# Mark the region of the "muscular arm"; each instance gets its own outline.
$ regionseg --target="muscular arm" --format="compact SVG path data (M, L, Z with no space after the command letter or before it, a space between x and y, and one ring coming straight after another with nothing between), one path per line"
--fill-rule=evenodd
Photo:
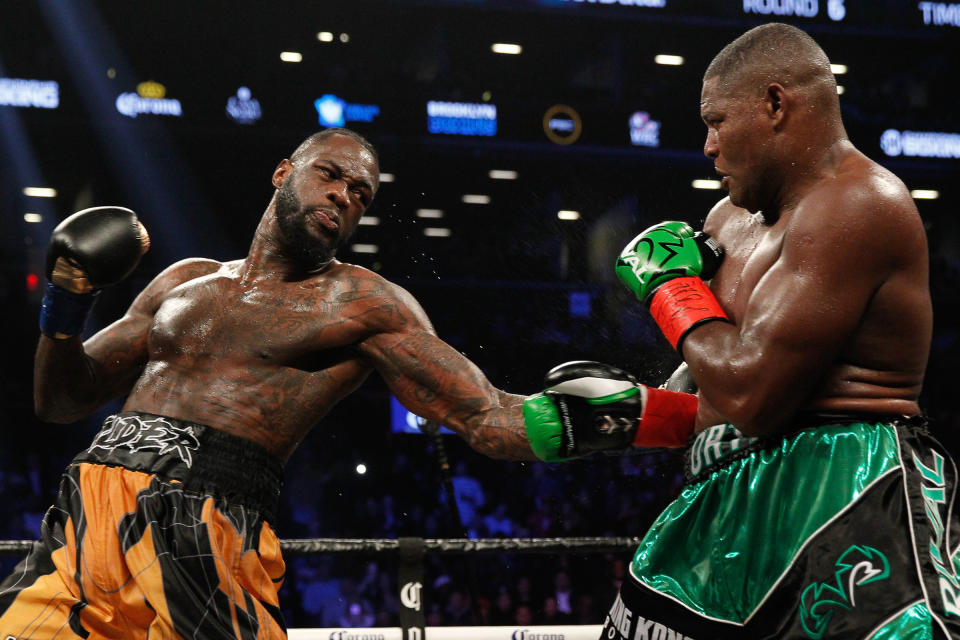
M839 361L878 291L908 268L910 254L926 253L922 226L909 198L891 187L886 193L866 193L862 186L852 189L841 184L795 211L787 224L778 256L750 293L744 310L731 323L711 322L691 331L683 345L684 356L709 406L748 435L768 435L782 427L810 398L830 367Z
M404 406L418 415L448 427L465 439L474 450L493 458L523 460L537 460L528 443L522 416L522 396L505 393L493 387L477 366L436 336L420 305L406 292L398 290L397 304L388 330L375 333L361 343L360 350L380 373L390 389Z
M205 260L190 260L173 265L157 277L134 301L123 317L100 331L85 342L78 336L58 341L42 334L35 354L34 373L34 405L36 414L45 422L68 423L85 417L107 402L128 393L147 362L147 336L155 313L167 292L178 284L216 268L217 263Z

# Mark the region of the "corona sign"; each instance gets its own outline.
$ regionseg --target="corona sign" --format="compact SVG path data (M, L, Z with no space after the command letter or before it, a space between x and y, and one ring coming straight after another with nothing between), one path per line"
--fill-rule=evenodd
M137 84L137 93L129 92L120 94L117 98L115 104L117 111L125 116L134 118L141 114L145 114L178 117L182 116L182 107L179 100L166 98L166 89L162 84L152 81L147 81Z

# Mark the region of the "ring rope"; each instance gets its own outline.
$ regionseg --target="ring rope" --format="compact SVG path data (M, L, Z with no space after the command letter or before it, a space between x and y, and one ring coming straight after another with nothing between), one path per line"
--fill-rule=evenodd
M595 553L618 552L636 549L642 539L637 537L568 537L564 538L499 538L477 539L423 539L424 551L445 555L461 555L475 553L493 553L516 552L545 554L571 552ZM399 548L399 541L395 539L363 539L315 538L311 539L287 539L280 542L282 552L292 554L374 554L396 552ZM0 555L21 555L30 551L35 542L28 540L0 540Z

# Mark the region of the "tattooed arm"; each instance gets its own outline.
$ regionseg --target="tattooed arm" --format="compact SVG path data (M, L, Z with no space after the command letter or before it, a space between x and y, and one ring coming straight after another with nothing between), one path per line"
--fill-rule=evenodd
M523 396L506 393L494 387L476 365L438 337L420 304L408 293L396 286L379 310L381 329L360 343L360 351L380 373L390 389L404 406L418 415L446 426L462 436L475 451L493 458L523 460L537 460L530 448L522 418Z
M69 423L87 416L107 402L127 394L147 363L147 336L155 314L166 294L178 284L215 270L220 264L209 260L192 259L180 262L170 267L154 279L136 298L124 316L83 343L80 336L57 340L41 334L34 361L34 404L36 415L46 422Z

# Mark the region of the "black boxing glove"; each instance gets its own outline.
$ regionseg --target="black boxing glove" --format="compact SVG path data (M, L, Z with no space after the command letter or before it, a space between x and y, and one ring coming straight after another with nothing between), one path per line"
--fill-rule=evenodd
M93 288L98 289L120 282L130 274L138 263L145 246L149 247L149 240L135 213L129 209L121 207L104 206L86 209L73 214L61 222L54 230L48 247L46 259L46 275L53 283L64 286L53 277L57 261L61 257L82 270Z
M47 249L45 295L41 306L40 327L43 334L58 339L70 337L82 333L86 318L102 287L120 282L132 272L149 246L149 236L133 211L122 207L105 206L86 209L71 215L55 228Z

